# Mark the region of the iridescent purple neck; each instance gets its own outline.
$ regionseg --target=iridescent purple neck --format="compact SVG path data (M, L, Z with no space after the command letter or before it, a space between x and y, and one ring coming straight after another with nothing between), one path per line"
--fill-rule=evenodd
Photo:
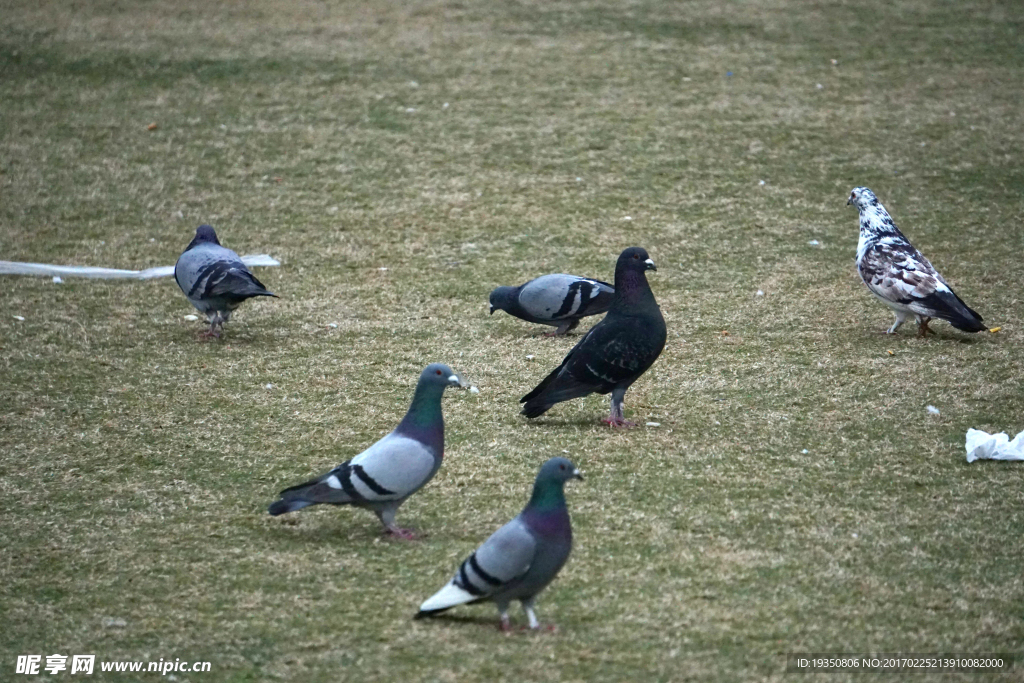
M571 525L568 511L563 498L562 505L554 508L542 509L529 506L522 512L522 518L525 524L537 535L549 538L561 538L571 540L572 536Z

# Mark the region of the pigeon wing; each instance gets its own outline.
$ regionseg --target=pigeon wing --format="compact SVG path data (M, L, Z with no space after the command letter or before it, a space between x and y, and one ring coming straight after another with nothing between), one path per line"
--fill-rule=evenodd
M543 320L560 320L570 318L577 318L605 311L610 305L614 288L603 282L566 274L553 274L540 277L525 284L521 289L518 296L518 302L522 309L535 318Z
M319 477L284 490L279 494L284 503L326 504L359 504L401 500L409 496L429 480L434 470L434 459L430 451L420 442L391 433L360 454ZM278 506L290 509L298 509L293 506Z
M438 463L432 450L416 439L391 433L360 454L353 458L351 462L359 481L358 489L365 500L395 500L407 497L426 484L435 472Z
M618 384L634 380L653 364L664 345L664 330L660 337L660 344L647 332L648 322L642 318L609 316L590 329L555 370L532 391L521 399L520 403L535 402L553 404L595 392L608 393Z
M205 297L217 297L245 299L254 296L271 295L260 281L247 269L240 260L236 262L218 261L207 268L204 288L201 295ZM200 282L204 281L201 275Z
M981 316L963 302L953 291L928 260L915 248L907 242L891 244L877 244L866 251L860 266L860 271L862 278L871 291L884 300L904 306L919 315L946 319L959 328L972 330L983 329Z
M432 615L460 604L483 601L510 588L528 572L537 551L537 542L524 523L517 517L497 531L461 564L454 577L439 591L421 605L417 618Z

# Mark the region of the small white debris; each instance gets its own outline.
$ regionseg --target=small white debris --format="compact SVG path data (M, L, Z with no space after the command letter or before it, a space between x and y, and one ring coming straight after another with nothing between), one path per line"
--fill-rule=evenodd
M682 80L684 82L691 82L693 78L689 77L683 77Z
M20 321L24 321L26 319L22 316L18 315L14 315L13 318L16 320Z
M274 388L274 386L272 383L268 383L263 387L267 390L270 390Z
M756 293L756 296L764 296L764 294L763 290L758 289Z
M817 83L815 87L820 90L820 89L824 89L824 88L823 84L819 83Z
M645 423L645 426L652 427L660 427L662 423L649 421Z
M808 454L809 452L809 450L808 449L804 449L800 452L803 454Z
M839 62L838 61L837 59L831 59L830 61L833 66L837 66Z
M334 214L338 212L340 207L336 206L332 206L327 209L327 213L330 214Z
M181 210L174 212L173 216L179 219L183 219L184 215L182 211Z
M338 327L338 324L336 323L329 323L328 322L327 327L334 329Z
M154 243L156 241L155 238L150 238L149 241L150 243Z
M443 103L442 108L445 109L449 108L449 106L450 106L448 102L444 102L446 103Z
M577 182L582 182L582 178L580 177L576 177L575 180Z
M759 180L759 184L760 186L764 186L766 184L765 180L761 179L763 180Z
M569 450L565 449L563 449L562 452L566 454L569 454L570 452Z
M820 244L818 240L813 239L809 241L808 240L808 244L812 246L819 246Z
M416 81L410 81L409 84L410 87L414 88L418 88L419 86L418 82Z
M388 267L379 267L377 271L384 272L388 270Z
M475 386L470 386L469 391L470 393L475 394L479 394L480 392L479 388Z
M101 240L100 243L100 245L104 245L106 244L105 240Z
M407 113L414 113L417 111L416 108L410 107L408 108L406 108L405 111Z
M932 405L928 405L927 404L926 409L929 413L937 415L940 414L940 410L934 406Z
M220 127L223 130L227 130L227 128L226 124L221 124Z
M184 316L184 320L188 321L193 322L198 320L198 316L197 316L193 314L189 314Z
M127 620L120 618L108 618L103 618L102 624L104 627L111 628L122 628L127 626Z
M63 282L62 278L59 276L53 276L52 281L55 284L62 284Z
M630 216L625 216L621 219L624 221L631 221L634 219Z
M532 360L536 357L535 356L531 354L526 356L526 360Z
M852 538L856 539L858 538L858 534L856 533L852 533Z

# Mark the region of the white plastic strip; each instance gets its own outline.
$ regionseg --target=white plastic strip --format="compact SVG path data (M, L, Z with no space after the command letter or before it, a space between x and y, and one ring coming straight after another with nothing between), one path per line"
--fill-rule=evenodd
M51 276L67 276L97 279L138 279L143 280L173 276L174 266L155 267L139 271L83 266L66 266L19 262L0 261L0 274ZM254 254L240 257L246 266L279 266L280 262L266 254Z

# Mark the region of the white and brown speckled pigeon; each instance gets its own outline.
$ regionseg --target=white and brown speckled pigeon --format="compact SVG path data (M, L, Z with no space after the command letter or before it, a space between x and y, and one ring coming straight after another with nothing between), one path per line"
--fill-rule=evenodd
M610 307L615 289L607 283L598 280L565 274L552 274L539 277L517 287L504 286L496 288L491 292L489 299L491 315L497 310L503 310L513 316L529 322L553 326L557 329L544 336L562 335L575 328L583 317L604 313Z
M533 608L536 597L556 576L569 557L572 546L572 529L564 494L564 484L572 478L583 479L582 475L568 459L557 456L545 462L539 470L529 502L520 514L493 534L463 562L453 578L439 591L423 603L414 618L419 619L432 616L462 604L474 604L487 601L494 602L499 609L501 630L510 630L508 610L512 600L519 600L528 617L530 629L536 629L540 625Z
M263 296L276 297L250 272L237 253L221 245L213 228L207 224L198 227L195 236L175 264L174 274L177 284L196 309L207 315L211 327L204 336L219 337L224 323L228 321L233 311L248 298Z
M906 239L872 191L863 186L852 189L847 205L852 204L859 210L859 239L856 264L861 278L870 291L894 311L895 321L886 333L893 334L912 314L917 319L919 337L931 332L927 324L932 317L946 320L958 329L971 333L985 330L981 316L961 300L927 259Z
M615 267L615 290L612 304L607 315L584 335L559 366L529 393L519 400L524 406L521 413L528 418L536 418L558 403L594 393L611 394L611 411L605 422L611 426L634 426L623 417L623 402L626 391L655 361L663 350L667 337L666 324L646 278L646 270L657 270L644 248L630 247L621 253Z
M269 506L268 513L275 516L318 504L345 505L370 509L376 514L388 533L403 539L415 539L416 533L396 526L395 519L396 511L407 499L430 481L442 464L444 445L444 424L441 406L442 395L447 387L465 388L469 385L447 365L436 363L427 366L421 373L411 404L405 416L395 429L358 455L319 477L281 491L280 499Z

